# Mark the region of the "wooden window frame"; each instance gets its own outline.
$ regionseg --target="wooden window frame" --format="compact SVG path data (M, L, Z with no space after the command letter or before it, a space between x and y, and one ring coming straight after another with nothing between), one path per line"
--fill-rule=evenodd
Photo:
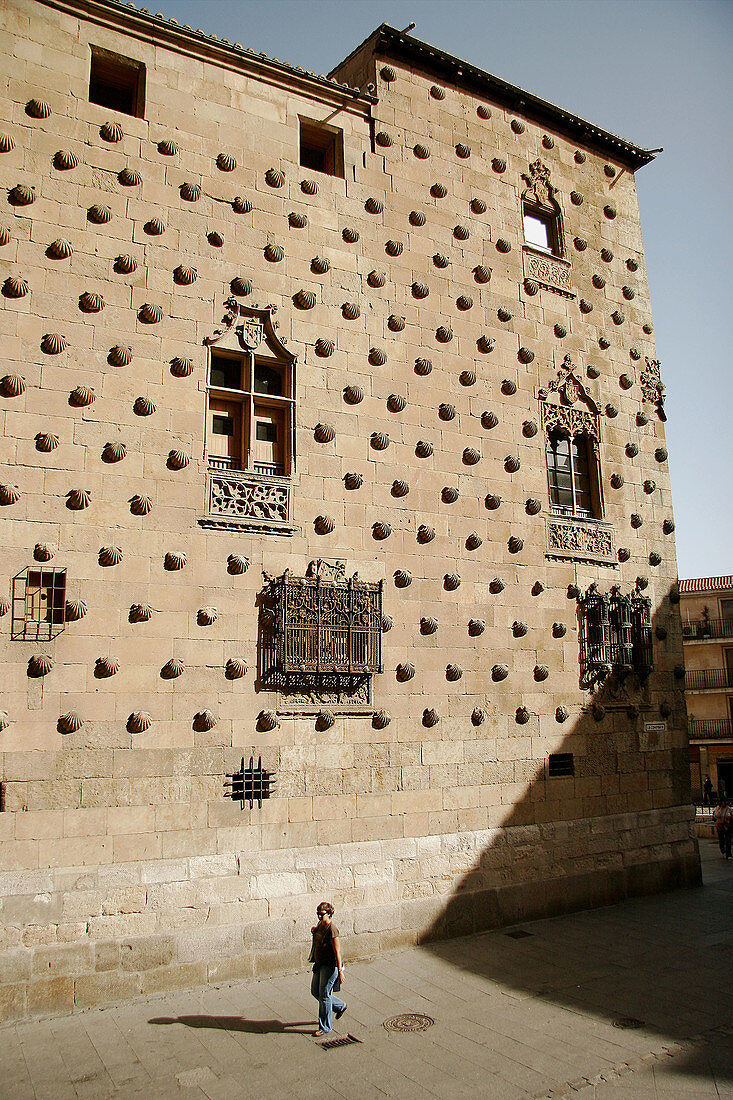
M546 437L546 462L548 481L548 493L551 514L578 519L601 519L601 507L599 473L597 457L591 440L584 432L573 435L559 430L549 430ZM569 455L572 498L572 508L569 510L553 499L552 470L556 468L551 466L549 459L553 439L566 439L569 443ZM576 440L582 440L585 453L591 507L590 512L577 507L577 480L583 475L576 467L572 444Z

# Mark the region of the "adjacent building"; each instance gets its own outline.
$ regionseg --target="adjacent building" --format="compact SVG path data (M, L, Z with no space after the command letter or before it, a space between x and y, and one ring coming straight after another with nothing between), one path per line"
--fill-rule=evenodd
M691 783L694 799L702 803L705 778L709 776L716 797L725 793L730 797L733 792L733 575L679 580L685 667L685 687L689 724Z
M382 26L327 78L111 0L11 0L3 7L0 258L2 348L0 485L3 685L0 721L1 1011L7 1018L303 965L315 903L332 898L349 957L699 881L699 860L692 828L679 603L661 377L654 342L634 176L653 154L389 26Z

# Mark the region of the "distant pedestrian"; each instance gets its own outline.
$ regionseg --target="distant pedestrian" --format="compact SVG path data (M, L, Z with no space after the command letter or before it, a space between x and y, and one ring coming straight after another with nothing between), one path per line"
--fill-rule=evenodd
M713 789L711 780L709 775L706 775L703 787L703 807L710 807L712 804L712 799Z
M338 1020L346 1012L347 1006L339 997L334 996L334 991L340 991L344 971L340 943L339 931L332 922L334 907L330 902L321 902L317 908L318 924L311 929L313 940L311 953L312 969L311 994L319 1002L318 1029L313 1036L320 1038L329 1034L333 1025L333 1016Z
M725 796L723 796L719 805L714 812L713 817L716 828L720 850L727 860L731 858L731 843L733 835L733 811L729 805Z

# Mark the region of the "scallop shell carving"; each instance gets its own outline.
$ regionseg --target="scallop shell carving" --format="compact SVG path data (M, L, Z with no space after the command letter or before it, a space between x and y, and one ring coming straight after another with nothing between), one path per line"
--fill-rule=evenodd
M380 348L372 347L369 352L368 360L372 366L380 366L385 364L387 360L386 353Z
M126 727L129 733L141 733L149 729L152 723L152 716L147 712L132 712L128 718Z
M78 731L83 725L83 721L79 714L75 711L69 711L59 717L57 725L59 732L66 733L72 733Z
M127 166L119 172L118 177L119 182L124 186L139 186L142 182L142 176L137 170Z
M305 228L308 224L307 216L301 213L295 212L291 212L288 217L289 225L294 228Z
M650 566L656 567L661 564L662 559L660 554L656 551L651 551L648 558Z
M482 334L477 341L478 350L485 354L489 353L494 349L495 343L494 338L484 334Z
M401 588L408 587L412 582L412 573L408 570L397 570L394 574L394 582L396 587Z
M496 248L498 252L505 254L509 253L511 250L511 244L507 240L503 238L498 238L496 244Z
M347 303L349 302L343 304L342 309L342 314L345 319L350 320L358 319L360 315L360 307L355 303Z
M444 486L441 492L441 499L444 504L453 504L459 499L459 489L454 486Z
M207 241L214 247L222 247L224 240L223 235L217 231L211 231L207 233Z
M221 171L230 172L236 169L237 165L236 159L228 153L220 152L216 159L216 165Z
M384 149L392 146L393 140L387 132L383 131L378 131L375 136L375 143Z
M446 666L446 679L450 682L455 682L462 678L463 670L458 664L450 664Z
M404 246L402 242L394 240L388 240L385 246L385 250L387 254L393 257L397 257L401 255L404 249Z
M499 422L497 415L493 411L487 410L482 413L481 420L482 427L489 430L497 426Z
M439 326L436 332L436 340L441 343L449 343L453 338L453 330L448 326Z
M87 613L87 606L84 600L77 599L65 601L65 620L71 622L78 621L85 617Z
M122 549L118 546L105 546L100 549L98 557L100 566L111 567L117 565L123 560L124 555Z
M275 711L269 710L264 710L259 713L257 720L257 726L259 730L266 732L271 731L279 727L280 723Z
M103 139L111 143L117 143L123 138L124 134L121 126L118 122L108 121L100 127L100 134Z
M129 502L131 514L142 516L149 514L153 506L152 500L149 496L141 494L136 494L131 497Z
M374 214L380 214L384 211L384 206L381 200L371 197L366 200L364 205L367 212Z
M390 524L384 521L378 521L372 525L372 530L373 536L376 540L383 541L392 535L392 528Z
M488 493L485 498L485 505L488 510L496 510L501 506L502 500L500 495L493 493Z
M184 265L180 265L173 271L174 281L180 285L190 285L194 283L198 277L198 273L195 267Z
M485 630L485 621L480 619L470 619L468 625L468 632L470 636L475 637L482 635Z
M417 143L413 148L413 152L416 158L423 160L430 158L430 151L428 147L421 143Z
M327 535L333 532L335 528L335 521L331 516L325 515L318 515L314 521L314 528L316 533L320 535Z
M231 280L230 287L232 293L238 296L247 296L251 294L253 289L252 281L245 277L239 276Z
M206 709L194 715L193 727L197 732L207 732L216 726L216 719L210 710Z
M459 224L454 227L453 235L456 240L464 241L469 239L470 235L470 231L468 227Z
M517 392L517 384L511 379L504 379L501 384L501 392L506 396L511 396Z
M370 438L370 443L373 449L378 450L385 450L389 445L390 440L388 434L381 432L373 432Z
M358 231L349 227L345 227L342 232L342 238L347 243L355 243L359 241L360 235Z
M62 336L60 332L47 332L41 341L41 351L43 351L48 355L59 355L68 348L69 343L65 336Z
M116 345L109 349L108 357L108 361L111 365L119 367L128 365L132 361L133 355L131 346Z
M458 309L462 311L466 311L472 308L473 304L473 299L467 295L462 295L457 298L456 303Z
M447 591L454 591L461 585L461 577L457 574L445 574L443 579L444 587Z
M11 238L10 230L6 226L0 225L0 246L5 246L10 242Z
M15 141L11 134L4 133L0 133L0 152L11 152L15 147Z
M374 270L367 275L367 282L370 287L376 288L380 288L384 286L386 281L385 275L381 272Z
M332 728L335 723L335 716L331 711L325 710L321 710L316 717L315 722L315 727L318 732L324 732L329 729Z
M409 220L410 224L416 227L421 227L425 225L426 221L426 216L420 211L414 210L410 212L408 220Z
M50 104L45 100L37 98L32 98L26 103L25 112L31 117L39 119L45 119L51 116L52 110Z
M629 560L631 555L630 550L627 548L621 547L623 548L619 548L617 556L619 561L623 563Z
M534 498L530 498L526 501L525 508L526 513L531 516L537 515L541 510L542 506L540 501Z
M394 413L402 412L407 407L407 400L402 394L391 394L387 401L387 406L390 411Z
M35 200L36 196L34 187L23 184L17 184L8 192L8 200L12 205L21 206L31 205Z
M504 581L499 577L495 577L490 581L489 586L489 591L493 594L498 594L503 591L506 586Z
M310 310L316 305L316 295L312 292L301 289L294 295L293 300L294 304L299 308L303 310Z
M662 529L665 534L671 534L675 529L675 524L673 520L669 519L665 519L662 525Z
M539 664L535 666L533 674L536 682L543 682L549 677L549 668L545 665Z
M422 722L423 726L430 728L436 725L440 720L440 716L436 709L432 708L427 708L423 711Z
M436 183L431 186L430 191L431 195L435 198L442 198L446 197L447 193L447 189L442 183Z
M605 408L606 414L609 418L615 418L618 414L618 409L613 403L608 403Z
M477 449L470 447L464 449L462 457L464 464L471 466L475 465L481 460L481 454Z
M250 563L249 558L238 554L230 554L227 559L227 572L231 575L241 575L245 573L249 567Z
M314 437L315 441L323 444L332 443L336 436L336 432L332 425L323 423L318 423L314 430Z
M43 543L37 543L34 548L34 560L41 562L46 562L52 559L54 555L54 549L49 544Z
M107 442L102 452L102 460L108 463L115 463L121 461L126 457L127 451L126 445L118 441L113 442Z
M380 730L385 728L391 723L391 717L387 711L383 709L374 712L372 716L372 727Z
M270 187L279 188L283 186L285 182L285 175L281 170L273 168L269 168L265 174L265 180Z
M83 312L94 313L99 312L104 309L105 303L102 295L95 292L84 291L79 299L80 308Z
M177 377L188 377L194 372L194 365L191 359L180 357L174 357L171 361L170 368L171 374Z
M70 150L60 150L55 153L53 160L53 164L56 169L62 171L71 170L79 166L80 160L76 153Z
M512 623L512 632L514 637L518 638L527 636L528 631L528 626L526 622L517 620Z
M459 380L462 385L468 387L476 384L477 378L475 371L471 369L467 369L462 371L459 377Z
M126 254L121 254L115 258L113 269L118 274L130 274L137 269L137 261L133 256Z
M28 675L32 677L42 677L48 674L54 668L54 659L49 655L42 654L40 655L34 655L29 659L28 666Z
M16 276L12 276L5 279L2 287L4 296L13 299L18 299L27 296L29 292L29 283L25 279Z
M227 679L232 680L242 678L248 670L248 666L244 658L234 657L228 659L225 668L225 674Z
M148 622L151 618L154 610L150 604L134 604L130 606L129 617L130 623Z
M347 386L344 390L344 400L349 404L355 405L361 402L364 398L364 392L362 387L355 384Z
M85 407L91 405L96 399L95 391L90 387L80 385L70 392L69 402L72 406L79 407Z
M206 626L211 625L218 620L218 612L216 608L210 606L199 609L197 616L197 621L198 625Z
M418 358L415 362L414 370L417 375L422 376L428 376L432 371L432 361L425 358Z
M177 571L183 569L187 562L187 556L185 552L179 551L169 552L165 553L164 562L164 568L168 571Z
M492 669L492 680L496 682L500 682L506 679L509 674L509 667L505 664L495 664Z
M496 173L500 174L506 171L506 160L502 158L496 157L492 159L492 168Z
M449 257L439 253L436 253L433 257L433 261L434 265L440 269L444 269L448 267L450 263Z
M483 541L481 537L476 532L472 532L467 538L465 543L466 547L469 551L473 551L477 549L482 545Z
M523 539L517 536L511 536L507 543L509 552L513 554L521 552L524 546L524 542Z
M166 464L169 469L174 470L180 470L185 468L190 462L190 457L187 453L180 449L172 449L169 453Z
M400 498L406 496L409 492L409 483L403 479L396 479L393 483L391 491L393 497Z
M391 630L393 625L392 617L387 614L383 614L381 618L381 629L383 633L385 633Z
M72 510L83 510L90 506L91 500L91 494L88 490L82 489L71 489L67 495L67 507Z
M413 297L419 300L426 298L429 294L429 287L425 284L418 282L414 282L411 288Z
M10 397L16 397L22 395L26 389L26 385L24 380L19 374L9 374L0 379L0 389L5 396Z
M415 665L410 662L405 662L397 665L396 670L396 679L400 682L407 682L415 677Z
M489 282L491 275L491 270L487 267L483 265L478 265L473 270L474 278L477 283L482 284Z
M145 321L148 325L156 325L163 320L163 311L162 307L151 302L146 302L140 308L138 315L141 321Z
M347 472L344 476L344 481L345 487L349 490L357 490L361 488L363 484L363 477L360 473L352 472Z
M434 450L432 442L421 440L416 444L415 451L418 458L427 458L432 456Z
M133 406L133 410L136 415L141 416L148 416L153 415L156 411L156 406L152 400L146 396L141 396L135 399Z
M318 184L315 180L309 179L303 179L300 185L302 193L312 196L317 194L319 190Z
M438 626L438 622L436 618L432 617L422 617L420 621L420 631L422 635L429 636L437 632Z
M248 213L252 211L253 207L252 203L244 197L240 196L236 196L232 201L232 207L235 213Z
M563 338L567 336L567 330L565 326L560 323L556 323L554 327L554 331L555 335L559 338Z
M434 528L428 525L421 524L418 528L416 537L419 544L429 544L435 537L436 532Z
M154 217L144 224L144 228L148 235L155 236L162 235L166 229L166 225L160 218Z
M518 455L510 455L505 458L504 467L507 473L515 473L520 469L521 463L520 459Z
M110 207L102 204L94 204L87 210L87 217L89 221L95 224L106 224L112 220L112 211Z
M311 271L316 274L324 274L330 270L330 261L324 257L316 256L311 260Z

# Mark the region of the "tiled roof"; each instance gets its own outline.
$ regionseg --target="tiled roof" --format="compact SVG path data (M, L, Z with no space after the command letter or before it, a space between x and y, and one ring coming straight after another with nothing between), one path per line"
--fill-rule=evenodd
M702 593L733 589L733 575L724 575L704 578L681 579L679 582L679 589L682 594Z

